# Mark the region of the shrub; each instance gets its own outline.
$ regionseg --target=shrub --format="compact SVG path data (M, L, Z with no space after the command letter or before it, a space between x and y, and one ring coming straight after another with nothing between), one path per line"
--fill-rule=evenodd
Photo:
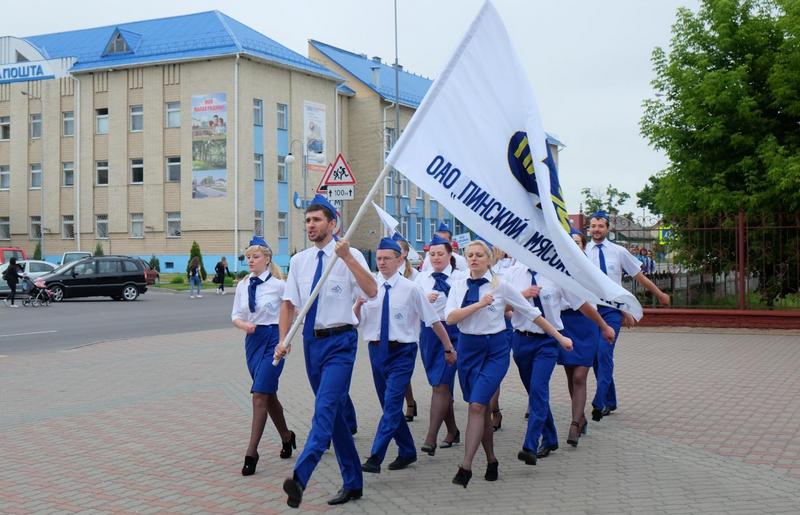
M177 277L173 277L170 281L170 284L184 284L184 278L181 276L175 276Z
M158 258L154 255L152 255L149 261L149 264L151 268L159 272L160 272L160 262Z
M96 248L94 252L94 256L104 256L104 252L101 243L98 242L96 246Z
M189 271L189 265L192 261L195 256L197 256L199 260L201 281L205 281L207 277L206 271L204 267L203 260L200 249L199 244L194 240L190 251L189 262L187 265L186 272L188 277Z

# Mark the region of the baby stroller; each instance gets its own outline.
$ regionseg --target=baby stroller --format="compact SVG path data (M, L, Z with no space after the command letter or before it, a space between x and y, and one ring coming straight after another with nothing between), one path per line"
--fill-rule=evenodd
M29 277L25 276L21 283L24 297L23 298L23 305L33 307L48 306L52 300L54 295L52 291L46 288L44 280L40 278L36 278L33 282Z

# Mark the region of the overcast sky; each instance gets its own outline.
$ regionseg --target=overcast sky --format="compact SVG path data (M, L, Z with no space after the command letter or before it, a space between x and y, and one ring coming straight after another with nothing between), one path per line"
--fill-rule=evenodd
M557 0L493 0L531 78L546 129L559 137L567 146L560 155L560 176L569 212L577 212L581 200L580 189L586 187L599 191L610 184L632 195L627 209L641 213L635 206L636 193L645 185L649 176L665 167L665 157L653 150L639 134L642 100L653 95L649 82L653 77L650 55L655 46L668 46L676 10L680 5L696 10L699 0ZM61 2L28 0L4 5L0 34L20 37L217 9L307 56L307 39L316 39L342 48L394 61L393 0L241 0L233 1L193 0L170 1L158 0L115 1L73 0ZM399 61L408 70L435 79L484 0L398 0Z

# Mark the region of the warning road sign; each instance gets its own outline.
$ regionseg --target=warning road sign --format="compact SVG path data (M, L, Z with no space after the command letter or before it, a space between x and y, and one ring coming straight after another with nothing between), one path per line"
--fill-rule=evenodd
M328 168L323 176L322 184L329 186L348 185L355 185L357 182L342 154L340 153L337 157L332 166Z
M327 187L327 195L328 199L332 201L337 200L354 200L354 189L355 189L353 185L332 185Z

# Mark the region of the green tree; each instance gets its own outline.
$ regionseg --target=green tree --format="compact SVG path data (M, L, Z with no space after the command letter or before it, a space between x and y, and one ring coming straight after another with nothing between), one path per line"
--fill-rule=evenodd
M32 259L37 260L41 260L42 258L41 242L37 242L33 255Z
M620 213L620 209L626 201L630 199L630 194L620 191L609 184L604 193L598 193L588 188L582 188L581 193L584 198L583 204L584 214L590 216L599 210L603 210L610 214L616 215Z
M193 241L190 252L189 263L191 263L192 259L196 256L198 257L200 266L201 280L205 281L207 277L206 271L203 264L203 260L201 252L199 245L196 241ZM189 269L189 264L187 264L186 271L188 275Z
M154 255L152 255L149 261L150 268L160 272L160 260Z
M96 248L94 252L94 256L104 256L104 251L101 243L98 242L96 246Z

